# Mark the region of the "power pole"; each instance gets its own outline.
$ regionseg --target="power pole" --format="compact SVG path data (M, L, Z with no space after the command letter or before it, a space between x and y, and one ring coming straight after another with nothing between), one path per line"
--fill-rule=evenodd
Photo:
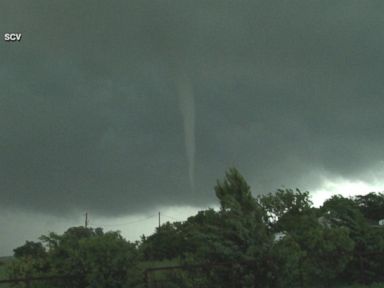
M161 224L161 215L159 211L158 213L158 228L160 228Z
M87 228L88 224L88 214L86 211L85 216L85 228Z

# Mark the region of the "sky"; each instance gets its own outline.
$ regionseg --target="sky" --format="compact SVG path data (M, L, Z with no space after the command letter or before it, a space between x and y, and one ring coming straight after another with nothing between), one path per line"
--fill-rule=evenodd
M157 212L163 211L162 221L183 220L200 209L217 206L213 187L231 166L238 168L250 185L254 194L268 193L284 187L311 191L315 205L338 193L349 196L383 190L384 162L384 96L384 3L380 1L339 0L242 1L142 1L6 0L0 2L0 34L16 32L23 34L20 42L0 42L0 255L11 255L13 248L50 231L63 232L67 227L84 224L84 212L89 212L91 225L120 230L127 239L135 240L142 234L153 232L157 224Z

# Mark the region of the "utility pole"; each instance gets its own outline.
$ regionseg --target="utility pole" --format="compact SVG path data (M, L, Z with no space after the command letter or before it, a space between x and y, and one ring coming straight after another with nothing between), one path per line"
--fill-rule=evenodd
M88 224L88 214L86 211L85 216L85 228L87 228Z
M161 215L159 211L158 213L158 228L160 228L161 222Z

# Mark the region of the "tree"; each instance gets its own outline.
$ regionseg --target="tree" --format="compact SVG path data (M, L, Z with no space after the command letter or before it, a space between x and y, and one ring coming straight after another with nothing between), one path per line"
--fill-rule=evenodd
M258 210L257 203L253 197L250 188L248 184L244 178L237 169L231 168L226 174L224 180L220 181L218 180L215 189L216 195L219 200L222 211L232 212L234 214L243 215L257 212Z
M47 248L46 256L39 262L30 259L20 258L11 269L10 274L13 277L48 275L67 275L71 277L66 280L50 283L51 287L77 287L81 288L92 287L98 288L105 287L132 287L141 281L141 270L138 274L138 254L136 244L125 241L118 232L108 232L104 233L100 228L95 229L80 227L72 227L61 235L53 233L41 236L41 245L45 245ZM16 251L23 251L22 247L14 250Z
M145 260L162 260L169 259L180 258L184 256L187 249L187 245L186 245L182 227L182 223L178 222L173 223L167 222L166 223L157 228L155 233L147 237L143 237L142 242L140 249L142 253Z
M321 208L321 214L334 226L344 227L348 227L351 231L352 235L357 234L363 229L365 228L367 224L363 214L361 213L357 204L352 199L344 197L340 195L335 195L329 199L324 202Z
M381 216L383 194L370 194L349 199L336 194L325 202L321 208L313 207L308 192L289 189L283 189L254 198L248 184L238 170L232 168L226 172L224 179L217 181L215 192L220 204L220 210L211 209L200 211L183 222L166 223L159 227L154 234L143 238L139 244L125 241L118 232L104 232L99 228L72 227L61 235L53 233L40 237L40 242L29 242L14 250L17 259L11 266L12 276L59 274L69 274L74 277L65 282L58 282L31 287L107 287L141 287L142 269L156 261L165 261L166 265L173 264L194 264L193 268L162 274L162 280L169 280L166 287L216 287L220 288L239 287L243 288L268 287L322 287L355 281L364 282L384 281L382 270L384 263L384 228L372 224ZM276 232L284 237L275 238Z
M269 252L270 262L269 260L268 273L270 274L269 281L269 287L304 287L302 266L301 264L306 254L301 248L299 244L291 237L289 235L274 243Z
M303 192L298 189L294 190L290 189L280 189L273 193L266 194L258 197L258 202L263 209L266 216L266 220L272 229L277 232L290 230L296 226L297 217L309 214L313 212L312 203L310 200L309 192Z
M253 285L265 285L268 276L265 272L265 265L266 253L272 241L272 235L269 234L266 226L263 220L264 217L262 209L252 195L249 185L237 169L233 168L226 173L225 177L222 181L218 181L215 189L216 195L220 203L220 211L215 215L211 215L212 223L209 227L205 226L199 235L203 241L200 251L201 258L208 259L211 261L231 261L239 263L246 261L251 264L236 266L229 269L217 269L216 272L219 273L222 279L222 287L233 286L233 280L240 287L257 287ZM197 226L196 231L201 231Z
M349 230L343 227L334 227L328 228L318 224L303 230L303 233L297 240L301 248L305 252L305 256L302 258L301 267L306 282L312 286L320 284L325 286L332 284L333 281L338 279L339 275L344 272L353 254L354 242L349 235Z
M363 214L365 218L377 225L379 220L384 219L384 193L370 193L366 195L359 195L355 197L354 201L362 214Z
M40 258L46 256L46 252L44 247L41 242L25 241L27 242L23 245L19 247L14 249L14 257L17 258L29 257L32 258Z
M348 229L350 237L354 243L354 248L352 257L346 269L349 273L343 273L345 279L352 279L359 282L369 283L382 280L382 273L379 267L383 266L384 240L384 229L370 225L370 220L380 215L380 197L371 193L365 196L358 196L354 198L345 198L339 195L333 197L325 201L321 209L324 216L329 220L333 227L343 227ZM378 199L378 204L372 203L373 199Z
M273 278L277 286L297 286L299 281L301 285L309 285L313 286L317 284L326 285L334 281L345 268L348 263L351 256L354 244L349 235L349 230L344 227L328 227L320 224L319 218L322 214L319 210L313 207L309 196L309 192L303 192L298 189L294 190L290 189L280 189L275 193L271 193L264 195L258 197L258 201L265 212L270 229L274 232L283 232L287 236L276 243L272 248L270 253L274 258L272 271L287 271L288 267L291 272L284 276L283 273L277 273Z

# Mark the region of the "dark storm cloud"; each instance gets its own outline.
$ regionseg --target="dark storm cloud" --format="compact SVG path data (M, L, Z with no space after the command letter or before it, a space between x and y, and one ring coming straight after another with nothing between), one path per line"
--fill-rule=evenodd
M0 198L0 204L51 213L64 213L73 209L92 209L100 213L113 214L141 212L156 205L205 204L213 200L212 186L228 167L237 165L253 185L256 192L268 192L283 185L317 187L317 173L351 178L361 177L378 165L383 157L384 131L382 123L384 76L383 18L384 5L379 1L189 1L3 1L0 5L0 32L23 32L21 43L1 43L0 48L0 138ZM195 192L191 193L184 132L184 124L179 105L178 75L185 75L192 88L195 106Z

